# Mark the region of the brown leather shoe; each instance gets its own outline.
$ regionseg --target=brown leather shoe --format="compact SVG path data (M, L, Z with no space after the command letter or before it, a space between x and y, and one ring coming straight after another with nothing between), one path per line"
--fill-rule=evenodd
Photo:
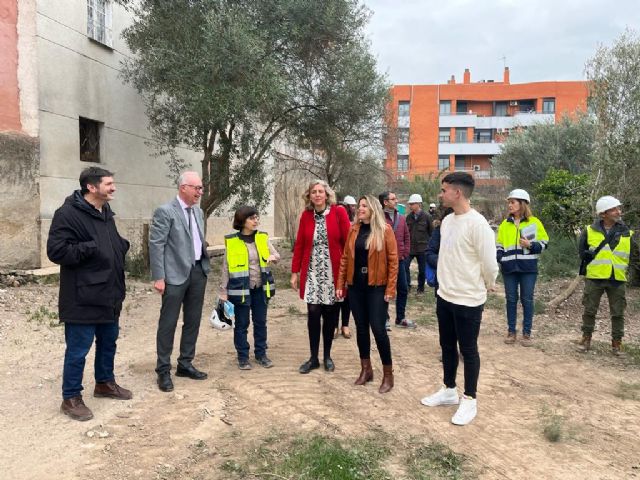
M120 386L114 381L103 383L96 383L94 391L94 397L104 397L116 399L121 400L127 400L132 399L133 395L131 391Z
M370 359L361 359L361 371L359 376L354 383L356 385L364 385L368 382L373 381L373 371Z
M389 392L394 386L394 382L393 369L392 365L383 365L383 379L381 384L379 388L379 393L383 394Z
M506 338L505 336L504 343L507 344L515 344L516 340L516 332L508 332L508 334Z
M84 403L81 395L63 400L60 409L62 413L66 415L75 420L82 421L87 421L93 418L93 415L91 411Z
M592 338L591 334L583 334L582 338L578 343L578 351L585 353L589 351L591 347L591 342Z
M525 347L531 347L533 344L533 342L530 335L526 334L523 334L521 341L521 345Z

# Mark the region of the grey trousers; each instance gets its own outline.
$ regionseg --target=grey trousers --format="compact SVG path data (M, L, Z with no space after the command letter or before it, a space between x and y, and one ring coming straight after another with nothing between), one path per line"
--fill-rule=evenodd
M191 365L194 358L201 319L207 277L198 263L191 270L190 275L186 282L180 285L174 285L166 284L165 291L162 297L162 304L157 332L157 365L155 370L158 374L170 372L171 368L171 355L173 348L174 338L181 307L183 312L183 323L180 341L180 355L177 362L179 366L187 368Z

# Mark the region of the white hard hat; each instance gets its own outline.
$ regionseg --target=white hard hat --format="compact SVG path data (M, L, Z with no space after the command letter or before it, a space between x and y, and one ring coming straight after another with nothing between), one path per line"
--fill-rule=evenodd
M412 194L409 198L408 202L409 204L414 203L422 203L422 198L420 194Z
M604 196L597 200L596 205L596 212L599 214L604 212L612 208L621 206L621 202L613 196Z
M434 203L432 203L428 206L431 208L436 208L436 204Z
M357 204L355 198L352 196L348 195L344 197L343 203L346 205L355 205Z
M528 203L530 203L530 198L529 193L522 189L513 189L509 194L507 198L508 199L514 199L523 200L527 202Z

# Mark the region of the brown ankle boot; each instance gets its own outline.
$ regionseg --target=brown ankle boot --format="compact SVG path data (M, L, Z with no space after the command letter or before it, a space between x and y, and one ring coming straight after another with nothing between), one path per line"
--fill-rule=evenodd
M383 394L389 392L394 386L394 382L393 369L392 365L383 365L383 379L381 384L379 388L379 393Z
M582 338L578 343L578 349L579 351L584 353L589 351L591 346L592 335L590 334L583 334Z
M612 340L612 354L618 356L620 356L624 354L622 350L622 345L621 340Z
M103 383L96 383L94 391L94 397L106 397L121 400L127 400L132 399L133 395L131 391L120 386L114 381Z
M62 413L66 415L75 420L84 421L92 419L93 415L91 411L84 403L81 395L63 400L60 409Z
M359 376L354 383L356 385L364 385L368 382L373 381L373 371L370 359L361 359L361 371Z

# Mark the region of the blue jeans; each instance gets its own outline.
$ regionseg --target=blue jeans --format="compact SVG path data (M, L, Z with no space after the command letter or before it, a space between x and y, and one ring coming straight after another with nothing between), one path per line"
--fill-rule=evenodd
M396 288L396 318L395 322L398 323L405 319L405 313L408 295L407 273L406 262L409 260L406 259L398 261L398 270ZM386 320L389 321L390 315L389 317L388 309L389 303L385 302L386 316Z
M116 343L119 332L119 324L117 321L112 323L98 324L85 324L65 323L65 337L66 347L64 361L62 391L64 400L80 395L83 389L82 382L86 357L95 338L96 349L95 351L94 372L96 384L114 381L114 361L116 350Z
M253 323L254 343L255 341L254 352L256 358L262 357L266 355L267 347L267 303L265 294L261 286L250 290L250 304L234 304L235 314L234 343L239 361L240 360L249 358L250 346L247 339L248 328L250 321L250 313Z
M537 273L520 273L503 274L505 288L508 331L512 333L516 333L517 305L519 297L523 308L523 334L530 336L532 327L534 311L534 291L537 278Z

